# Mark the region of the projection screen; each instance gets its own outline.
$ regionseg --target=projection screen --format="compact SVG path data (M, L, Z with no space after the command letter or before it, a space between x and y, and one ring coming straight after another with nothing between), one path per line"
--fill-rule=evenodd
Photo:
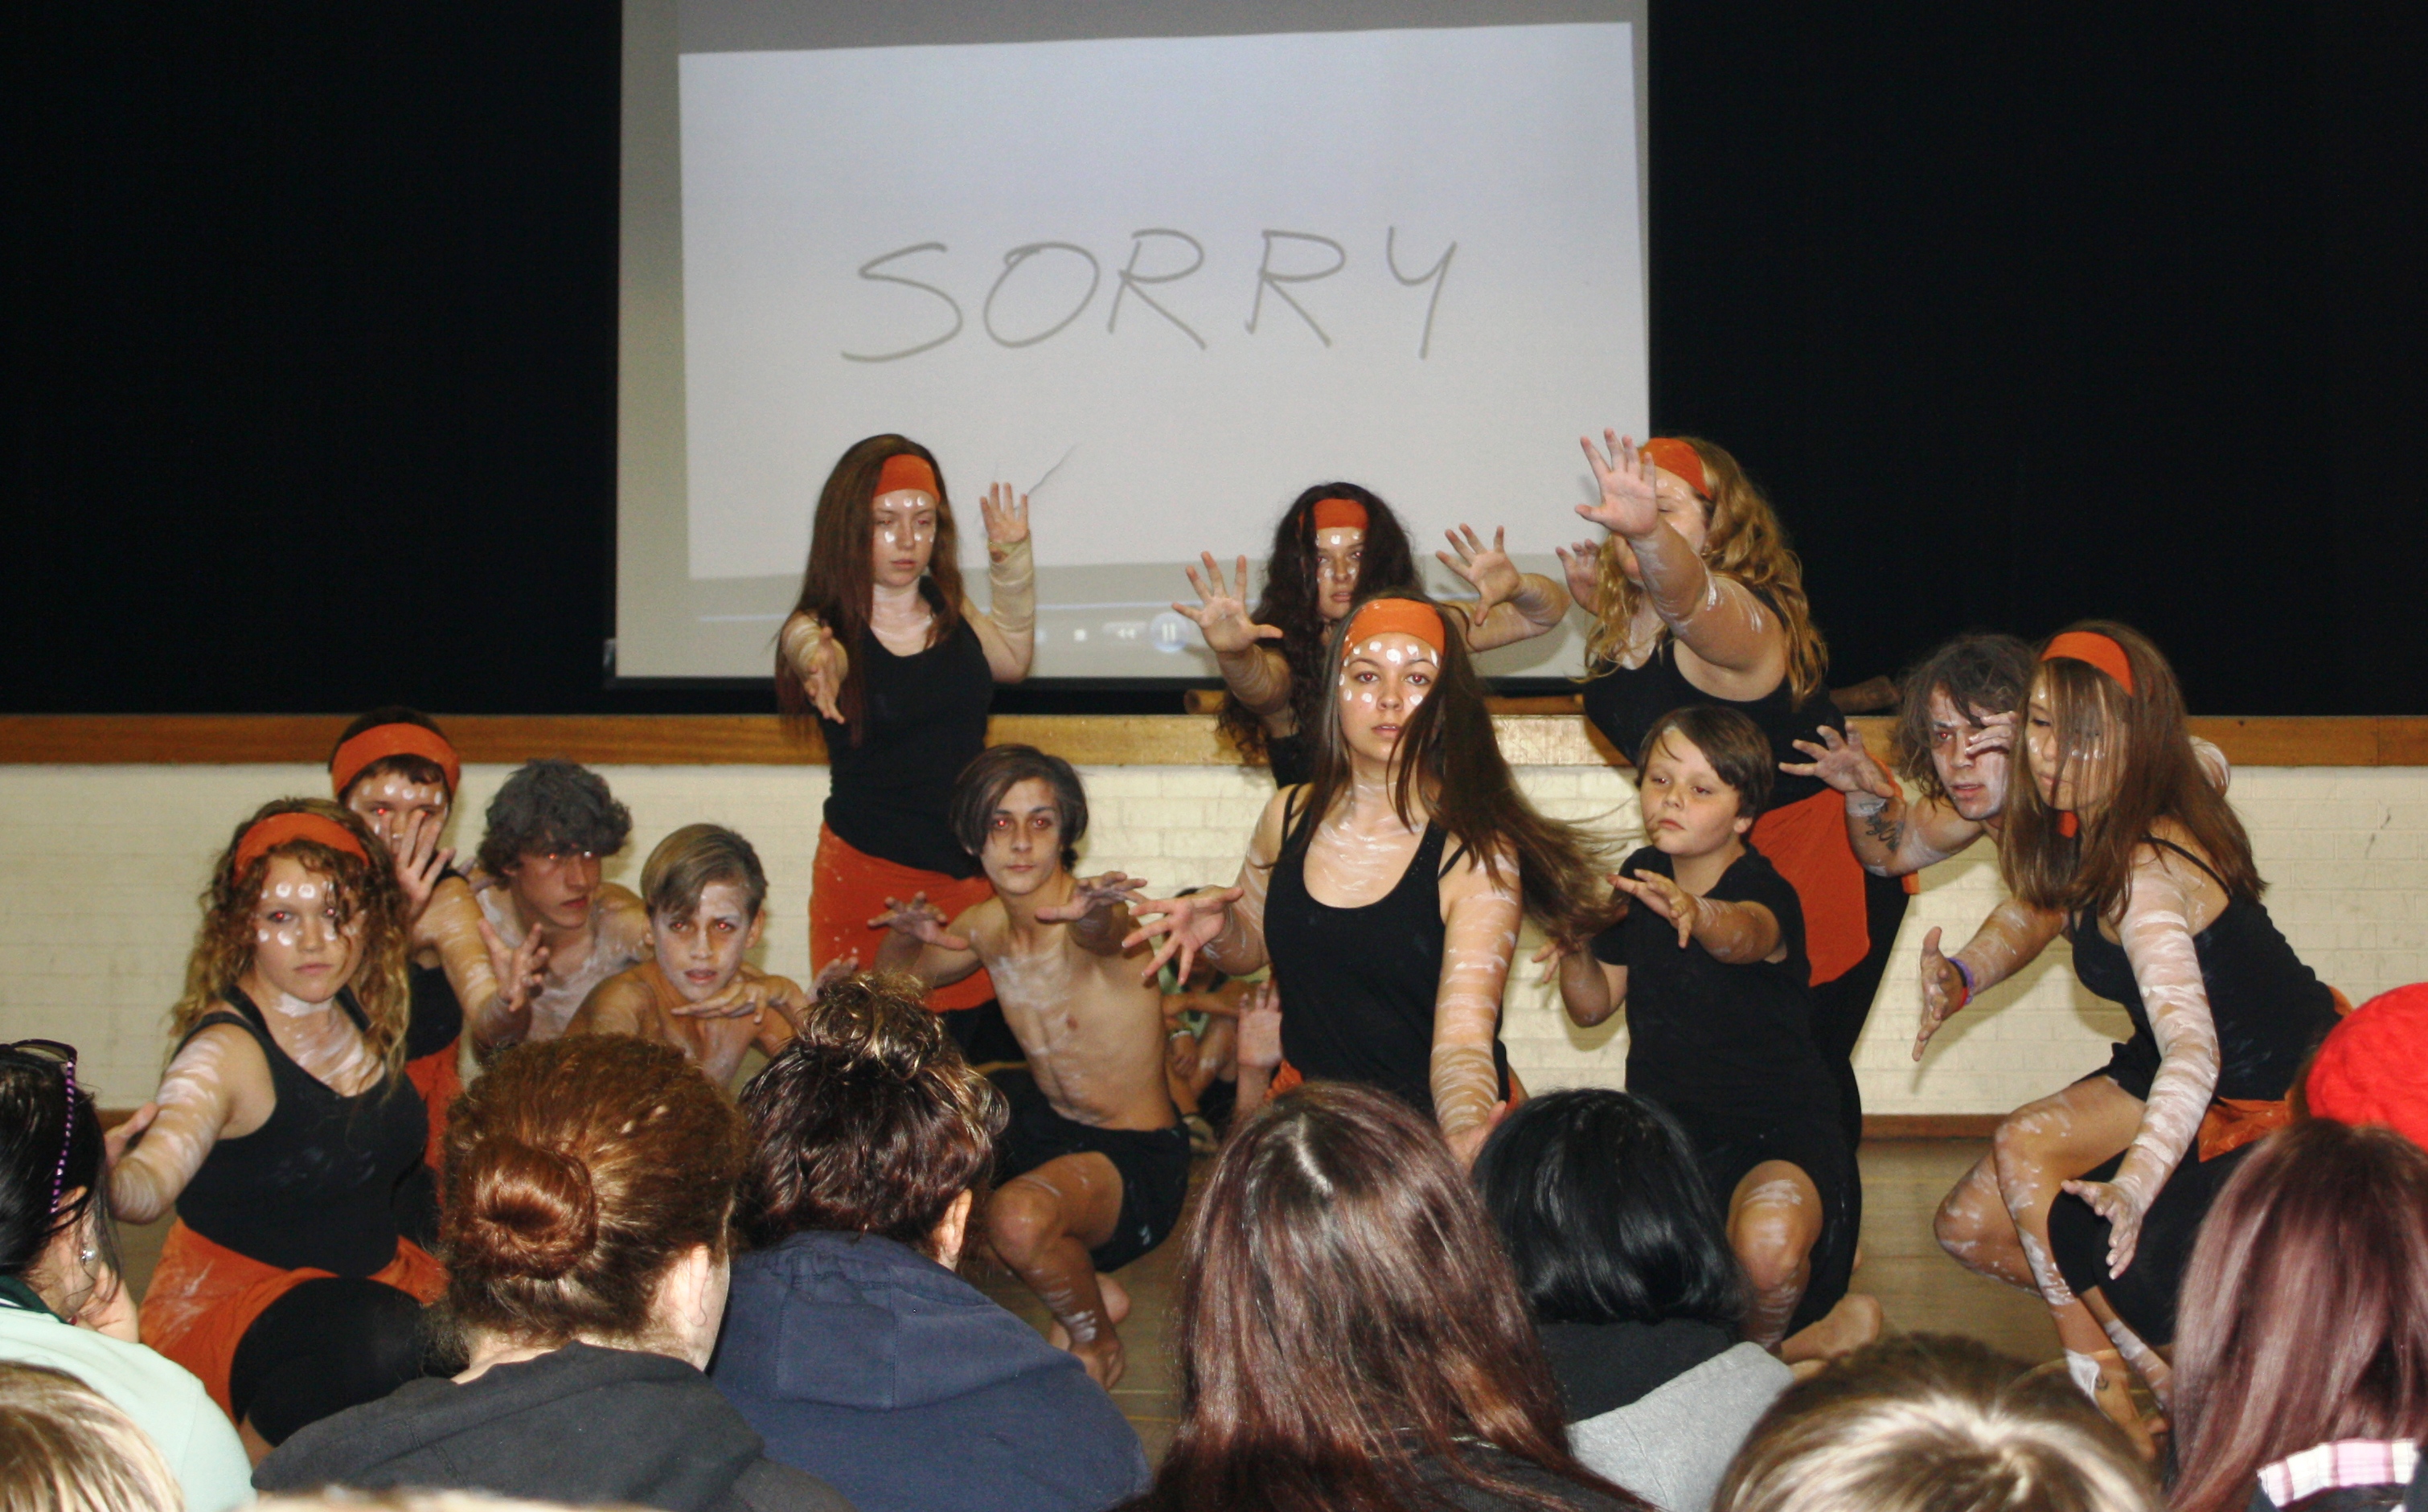
M1200 551L1261 560L1282 509L1306 486L1340 478L1375 489L1403 516L1435 593L1472 596L1429 555L1451 526L1502 527L1519 566L1558 576L1552 547L1600 534L1570 511L1591 492L1577 436L1646 426L1644 0L1509 0L1475 5L1075 3L1007 6L628 0L625 9L615 598L609 671L619 679L765 677L775 632L797 593L818 488L841 451L861 436L897 430L933 448L958 508L967 582L982 605L986 589L977 496L998 479L1029 494L1039 581L1037 678L1206 679L1216 672L1193 625L1172 611ZM1560 632L1487 657L1491 674L1550 676L1580 667L1582 616Z

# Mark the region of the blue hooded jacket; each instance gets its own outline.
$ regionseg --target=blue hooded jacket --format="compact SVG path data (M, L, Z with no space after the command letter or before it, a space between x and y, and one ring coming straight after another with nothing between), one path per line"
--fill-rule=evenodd
M812 1231L735 1258L723 1332L709 1378L764 1438L768 1456L828 1479L865 1512L1096 1512L1146 1489L1150 1478L1140 1441L1123 1415L1077 1361L949 1271L906 1246L874 1236Z

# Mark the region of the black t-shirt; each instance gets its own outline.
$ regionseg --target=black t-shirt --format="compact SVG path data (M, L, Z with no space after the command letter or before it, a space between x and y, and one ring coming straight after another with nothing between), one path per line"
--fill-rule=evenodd
M1813 1043L1803 923L1797 894L1750 845L1705 895L1709 900L1760 904L1778 920L1787 950L1778 962L1723 964L1697 943L1678 945L1675 925L1635 900L1625 917L1594 938L1590 949L1601 962L1627 967L1628 1089L1659 1101L1680 1114L1769 1124L1799 1110L1831 1123L1838 1117L1835 1085ZM1674 879L1674 858L1648 846L1625 860L1623 873L1650 872Z
M1665 637L1642 666L1631 668L1604 663L1594 667L1583 692L1585 716L1632 763L1646 734L1663 716L1684 706L1708 705L1733 710L1749 716L1770 740L1776 761L1803 763L1811 759L1795 748L1795 740L1818 743L1821 727L1846 732L1846 718L1819 687L1798 701L1785 678L1764 697L1746 701L1723 698L1692 685L1676 665L1675 644ZM1819 779L1775 772L1767 810L1777 810L1806 799L1826 789Z
M909 657L894 654L869 632L854 650L863 680L862 737L855 746L845 726L820 719L828 748L831 786L823 815L828 829L856 849L883 861L955 878L976 876L978 863L952 835L948 818L950 794L962 770L983 748L994 684L982 646L965 616L943 641Z

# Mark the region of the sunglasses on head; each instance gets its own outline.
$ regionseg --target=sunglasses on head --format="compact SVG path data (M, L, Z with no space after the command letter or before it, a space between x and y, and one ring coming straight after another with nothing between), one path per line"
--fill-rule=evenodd
M59 1158L55 1168L54 1182L50 1196L48 1214L56 1214L62 1187L64 1170L73 1142L73 1132L76 1110L75 1070L78 1053L74 1046L51 1040L29 1039L0 1046L0 1052L57 1069L62 1077L65 1111Z

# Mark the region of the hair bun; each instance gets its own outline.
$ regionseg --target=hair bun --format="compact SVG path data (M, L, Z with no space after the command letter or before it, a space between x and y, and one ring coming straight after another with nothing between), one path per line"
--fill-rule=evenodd
M575 1268L595 1248L599 1236L597 1198L587 1170L566 1156L512 1140L500 1140L484 1151L466 1151L476 1175L463 1211L454 1218L451 1258L454 1264L493 1276L519 1275L553 1281Z

